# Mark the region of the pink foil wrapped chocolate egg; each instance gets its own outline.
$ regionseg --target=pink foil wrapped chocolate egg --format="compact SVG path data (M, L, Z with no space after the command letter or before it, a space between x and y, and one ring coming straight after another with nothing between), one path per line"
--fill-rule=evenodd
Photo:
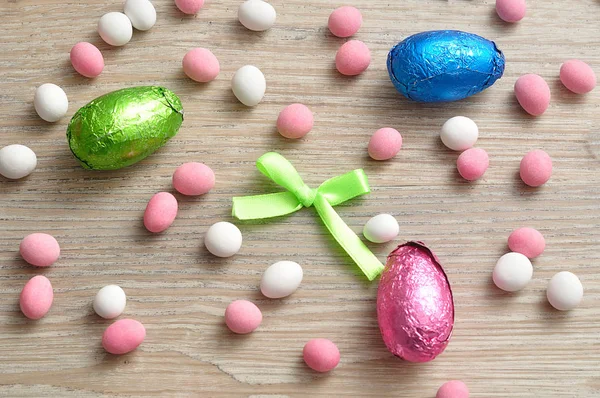
M389 256L378 287L377 304L378 323L385 343L389 351L400 358L412 362L427 362L433 360L446 348L452 333L454 321L454 306L452 292L448 279L435 254L420 242L408 242L397 247Z

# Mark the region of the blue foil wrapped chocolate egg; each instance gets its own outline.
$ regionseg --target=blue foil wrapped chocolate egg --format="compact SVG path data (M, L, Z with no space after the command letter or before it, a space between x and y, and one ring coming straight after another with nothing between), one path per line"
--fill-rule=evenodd
M422 102L444 102L460 100L481 92L495 83L503 74L505 66L505 59L503 54L496 46L494 42L474 34L452 30L421 32L407 38L393 47L389 53L387 63L390 78L398 91L411 100Z

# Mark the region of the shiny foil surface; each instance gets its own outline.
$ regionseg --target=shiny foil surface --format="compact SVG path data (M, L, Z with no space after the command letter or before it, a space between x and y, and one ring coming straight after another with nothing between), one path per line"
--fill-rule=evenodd
M377 304L378 321L383 339L389 351L400 358L412 362L429 362L444 351L451 337L454 321L454 306L451 288L445 273L435 255L422 242L409 242L397 247L389 256L378 287Z
M411 100L422 102L445 102L463 99L480 92L494 84L503 74L505 66L504 54L496 47L495 43L477 35L455 30L441 30L418 33L407 38L392 48L388 55L387 65L390 78L398 91Z
M176 134L183 121L183 110L181 102L175 93L165 88L156 86L144 86L123 89L109 93L95 99L78 110L70 121L67 131L67 137L71 151L80 162L84 168L98 170L113 170L131 165L149 156Z

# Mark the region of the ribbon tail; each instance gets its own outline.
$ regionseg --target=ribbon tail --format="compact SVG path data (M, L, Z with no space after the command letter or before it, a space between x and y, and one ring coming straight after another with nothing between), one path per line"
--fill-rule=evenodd
M280 192L270 194L250 196L238 197L233 198L232 216L240 220L265 219L290 214L304 207L291 192Z
M313 204L324 223L332 235L356 263L370 281L376 278L383 270L384 266L377 258L339 216L323 195L317 194Z

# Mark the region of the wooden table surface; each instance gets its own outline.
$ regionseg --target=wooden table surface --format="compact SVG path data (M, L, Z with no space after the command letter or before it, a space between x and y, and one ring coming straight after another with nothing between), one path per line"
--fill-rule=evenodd
M30 146L38 155L38 169L20 182L0 179L0 395L5 396L63 397L72 396L330 397L353 396L432 398L443 381L460 378L469 385L472 397L600 397L600 134L598 130L600 89L582 97L568 92L557 79L561 62L572 57L586 60L600 73L599 1L528 1L528 16L519 24L507 25L496 17L493 0L363 0L345 1L361 9L365 22L356 37L368 44L372 53L371 67L359 77L344 78L334 70L334 55L344 39L332 37L326 26L329 13L338 4L325 0L271 0L279 15L275 27L264 33L249 32L236 21L238 1L210 0L195 18L179 13L171 0L155 0L159 22L148 32L134 32L132 42L121 48L110 48L97 37L96 24L102 13L122 10L121 1L0 0L0 145L19 143ZM440 257L453 287L456 309L455 332L446 352L429 364L410 364L393 357L382 344L375 313L377 282L366 283L328 234L312 208L264 223L238 223L245 239L241 252L229 259L218 259L207 253L202 244L203 234L214 221L231 220L231 197L279 190L255 169L256 158L274 149L290 159L310 186L361 166L368 173L373 193L335 208L357 234L370 217L386 211L398 217L401 237L389 244L369 245L382 262L395 245L406 240L424 240ZM164 85L180 95L186 112L182 130L163 149L133 167L111 172L86 171L79 166L68 149L64 131L71 115L90 100L111 90L140 85ZM387 76L385 61L389 47L409 35L426 29L463 29L494 40L508 58L504 77L484 93L460 102L431 105L413 104L397 94ZM157 191L172 191L171 176L178 164L198 160L211 166L218 176L215 190L200 198L178 196L180 209L175 223L163 234L151 235L140 221L148 199ZM507 295L493 286L490 275L497 258L507 251L506 238L513 228L532 225L544 234L548 249L534 262L534 280L521 292ZM95 316L90 304L97 290L108 283L122 285L129 298L123 317L139 319L147 328L147 338L137 351L120 357L105 354L100 344L103 330L112 322ZM490 153L490 167L482 180L467 184L455 171L456 154L443 147L437 135L445 119L460 114L473 118L481 129L478 145ZM284 259L298 261L306 273L300 289L286 300L266 300L256 288L266 266ZM512 88L518 75L535 72L547 79L553 95L549 110L539 118L529 117L517 105ZM41 321L26 320L18 309L18 294L27 280L38 273L51 278L55 293L53 308ZM582 280L586 294L580 307L570 312L556 312L545 300L548 278L562 270L574 271ZM61 258L52 268L40 270L26 264L17 253L20 240L33 231L53 234L62 246ZM253 109L240 105L230 91L230 80L236 69L246 64L256 65L265 73L268 86L264 101ZM306 103L315 113L315 128L306 138L294 142L281 138L274 128L279 109L292 102ZM48 81L62 86L71 100L67 117L54 124L44 123L31 105L36 87ZM258 331L246 336L232 335L223 324L224 307L234 299L251 299L263 310L264 320ZM339 367L326 376L306 368L300 355L305 341L318 336L336 341L343 356ZM198 46L211 48L221 62L221 75L211 84L193 83L180 70L185 51ZM518 178L518 163L527 150L544 148L553 158L555 172L549 183L538 189L527 188ZM101 76L91 81L76 74L69 64L69 49L78 41L91 41L102 50L107 65ZM372 132L387 125L397 128L404 137L404 147L394 160L379 163L368 158L365 147Z

